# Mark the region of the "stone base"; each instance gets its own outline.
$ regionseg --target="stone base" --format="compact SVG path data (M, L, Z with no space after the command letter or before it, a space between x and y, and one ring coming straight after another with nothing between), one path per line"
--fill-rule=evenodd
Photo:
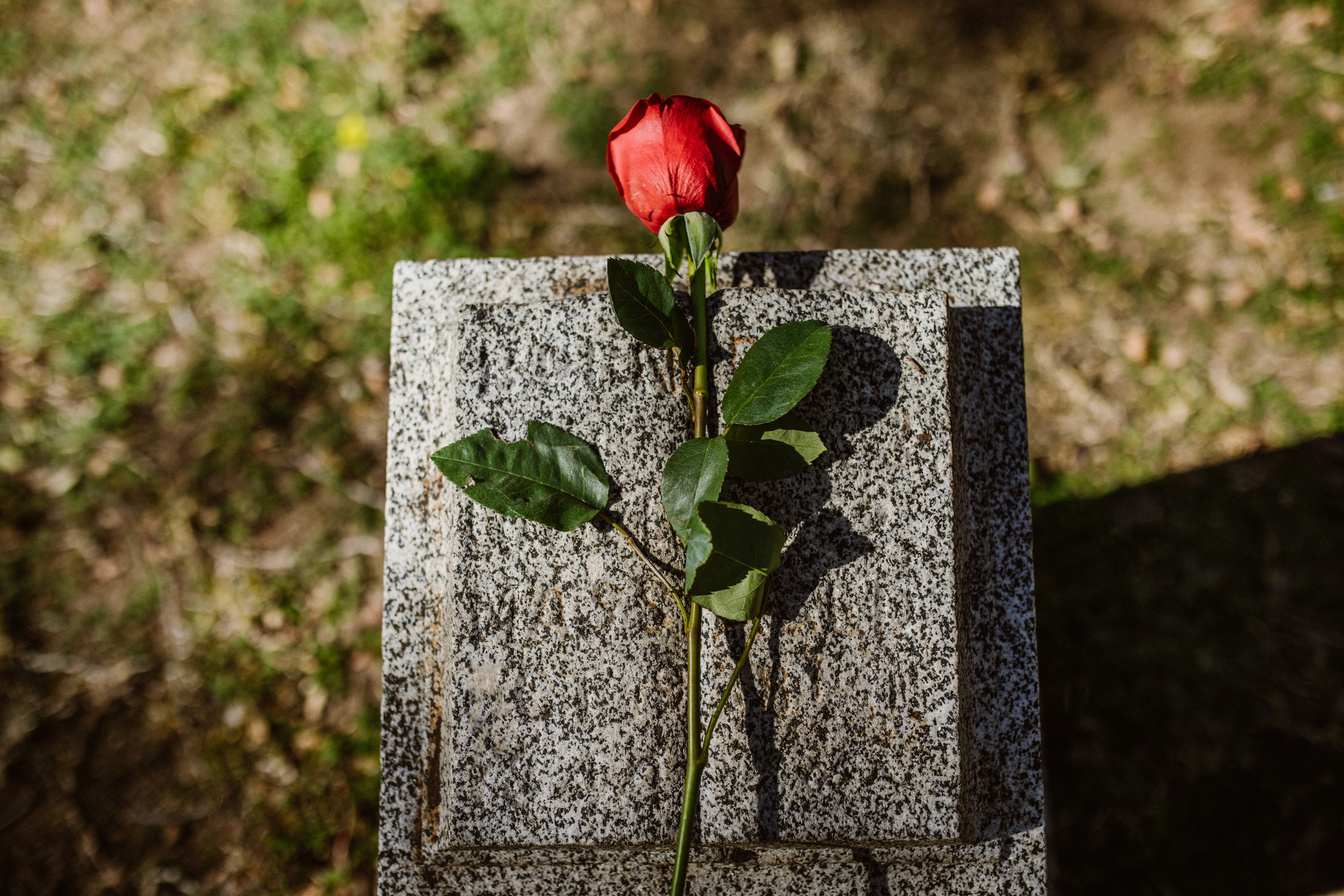
M688 891L695 896L983 896L1042 896L1046 893L1044 828L1037 828L1008 837L974 844L958 844L815 848L763 847L758 849L698 847L692 853ZM568 854L536 851L459 853L452 863L415 863L410 856L392 856L383 848L378 891L384 894L453 894L457 896L500 896L504 894L625 895L663 893L672 877L672 849L578 851Z
M743 484L725 495L763 506L792 536L766 625L743 683L725 711L704 786L692 892L873 893L1045 892L1017 258L1010 249L932 252L839 252L725 256L720 273L731 287L713 301L720 395L735 358L769 325L810 315L837 326L836 359L809 406L801 407L831 448L814 470L764 491ZM448 486L427 459L433 450L484 425L503 438L519 438L526 419L548 419L595 443L622 491L612 509L663 560L679 556L658 508L656 484L661 461L685 435L676 378L666 360L617 332L603 301L605 257L399 264L394 307L387 533L380 890L385 893L628 893L665 887L681 786L682 639L662 597L609 533L590 526L564 535L485 512ZM703 689L717 695L743 634L711 622Z

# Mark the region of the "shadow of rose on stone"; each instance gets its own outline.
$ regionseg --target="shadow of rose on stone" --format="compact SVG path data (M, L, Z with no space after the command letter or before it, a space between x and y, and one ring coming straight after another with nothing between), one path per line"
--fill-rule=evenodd
M730 478L724 489L725 499L759 507L790 535L779 570L774 573L765 614L769 623L764 664L767 671L762 682L749 663L740 679L746 706L746 731L753 764L757 772L757 840L768 841L778 839L780 746L776 742L775 701L779 692L781 675L780 635L782 628L799 617L829 571L843 567L871 552L873 542L838 509L830 505L833 473L848 463L863 463L850 438L874 425L894 409L899 391L901 371L899 356L883 338L846 326L835 326L829 365L815 389L798 407L800 414L814 426L829 449L810 469L792 478L765 482L748 482ZM722 622L730 656L740 655L745 643L746 625ZM828 631L832 620L820 619L822 631Z

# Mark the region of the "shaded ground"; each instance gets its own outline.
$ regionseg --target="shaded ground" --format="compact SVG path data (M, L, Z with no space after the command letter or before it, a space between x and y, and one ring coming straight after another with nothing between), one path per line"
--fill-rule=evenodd
M1264 518L1268 492L1196 488L1242 467L1224 461L1343 430L1344 68L1329 7L1273 0L1135 0L791 2L320 0L273 5L227 0L12 0L0 3L0 607L0 860L21 892L368 892L376 843L378 645L390 270L396 258L644 250L651 242L618 203L601 162L605 133L635 98L654 90L711 96L750 135L731 249L1017 245L1023 253L1031 452L1040 511L1042 640L1059 880L1074 893L1129 880L1137 890L1203 891L1197 868L1227 891L1249 891L1283 855L1302 859L1281 887L1342 886L1324 858L1338 828L1313 828L1338 734L1338 617L1316 602L1339 578L1292 584L1303 569L1338 570L1313 535L1339 527L1326 495L1284 479L1299 504L1273 523L1279 562L1234 523ZM1117 570L1110 514L1138 500L1159 506L1120 528L1142 562ZM1246 846L1222 872L1201 857L1209 827ZM1257 866L1245 814L1283 818ZM1171 755L1158 743L1186 715L1207 725ZM1296 757L1292 779L1264 778L1274 756ZM1143 881L1114 864L1131 849L1150 869ZM1306 618L1335 635L1297 645ZM1199 717L1198 694L1230 715ZM1127 690L1082 686L1105 676Z
M1037 509L1034 522L1049 826L1055 889L1061 893L1192 892L1310 894L1344 889L1344 690L1344 559L1338 544L1344 525L1344 438L1337 436L1129 488L1096 499L1064 501Z

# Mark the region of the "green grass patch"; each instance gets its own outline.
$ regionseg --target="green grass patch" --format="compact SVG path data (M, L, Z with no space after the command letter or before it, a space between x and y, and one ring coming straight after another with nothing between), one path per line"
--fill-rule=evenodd
M1261 95L1268 93L1270 81L1260 68L1259 60L1247 50L1242 50L1226 58L1216 60L1204 66L1189 89L1189 95L1195 98L1235 98L1251 92Z
M551 98L549 113L564 123L565 144L576 162L589 166L605 165L606 144L609 132L620 120L622 113L617 111L610 96L604 91L585 82L578 81L567 84Z
M1106 133L1106 119L1095 110L1090 93L1080 91L1068 100L1048 106L1040 112L1040 117L1061 139L1069 155L1075 158L1082 155L1091 141Z

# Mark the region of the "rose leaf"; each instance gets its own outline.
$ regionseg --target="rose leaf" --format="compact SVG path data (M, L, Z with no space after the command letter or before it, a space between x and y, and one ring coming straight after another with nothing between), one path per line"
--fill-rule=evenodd
M826 450L824 442L811 426L794 410L767 424L751 426L736 424L730 425L724 434L729 453L728 472L740 478L755 481L784 478L802 472Z
M814 319L783 324L768 331L748 350L724 394L722 405L724 422L731 424L758 425L778 419L795 406L816 384L826 364L831 344L831 330L825 323Z
M528 421L528 439L510 443L496 439L486 428L436 451L431 458L445 476L477 502L504 515L531 520L561 531L571 531L594 517L607 506L610 493L610 480L595 450L584 441L558 427L537 421Z
M663 472L661 487L662 500L667 517L678 537L684 542L688 541L695 508L703 501L717 499L728 467L730 453L723 437L710 439L702 438L689 440L678 447L668 459Z
M687 545L687 595L698 604L726 619L742 621L753 618L761 613L768 576L779 567L785 537L783 531L763 513L748 506L716 501L704 501L698 506Z
M676 303L672 288L665 276L649 265L627 259L609 258L608 263L609 290L615 316L624 329L641 342L659 349L677 348L683 364L689 365L694 359L694 336L685 316Z

